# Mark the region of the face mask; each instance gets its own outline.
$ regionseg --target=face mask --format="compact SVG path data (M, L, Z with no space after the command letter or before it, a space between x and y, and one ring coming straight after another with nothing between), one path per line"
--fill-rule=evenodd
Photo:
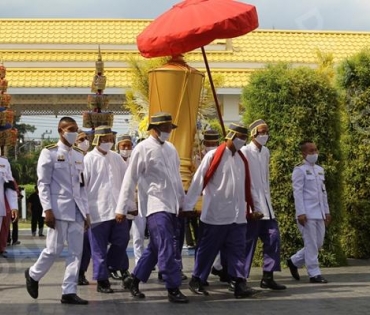
M124 158L129 158L131 155L132 150L128 150L127 149L123 150L120 150L120 155Z
M267 135L257 135L257 137L255 139L259 144L263 146L267 143L269 136Z
M315 164L318 158L318 154L311 154L307 155L305 159L307 159L305 160L311 164Z
M211 146L213 147L205 147L205 151L208 152L212 150L217 149L217 147L215 146Z
M107 152L112 148L113 144L112 142L107 142L105 143L101 143L99 146L99 147L102 151Z
M77 147L85 152L89 149L89 140L84 140L83 142L79 143L78 143Z
M233 143L236 151L238 151L244 146L245 142L246 141L239 138L235 137L237 138L234 138Z
M160 135L158 135L159 140L162 142L164 142L168 140L170 136L170 133L162 132L160 132Z
M77 138L78 134L77 132L65 132L64 131L63 136L70 145L73 145L75 142Z

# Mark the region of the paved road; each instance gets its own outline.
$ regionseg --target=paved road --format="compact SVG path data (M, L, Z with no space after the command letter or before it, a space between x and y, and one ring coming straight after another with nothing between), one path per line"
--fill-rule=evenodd
M40 283L39 300L33 300L26 291L25 287L24 270L32 264L37 258L44 245L44 240L26 235L21 235L20 240L22 244L8 248L8 259L0 258L0 314L8 315L65 314L77 315L114 314L156 315L209 314L216 315L220 314L267 315L271 314L326 315L347 315L370 314L370 260L350 260L348 267L322 269L323 273L330 282L325 285L316 285L310 284L304 270L301 271L301 281L296 281L291 278L288 270L284 269L281 273L276 273L276 279L289 287L286 291L278 292L263 290L257 298L242 300L234 299L232 293L227 291L227 287L221 283L213 276L209 277L211 295L207 297L194 296L187 288L187 280L182 287L183 292L189 296L191 303L184 305L172 304L167 301L166 291L162 283L157 280L157 272L154 271L148 283L141 285L141 289L147 296L146 300L138 301L131 298L128 292L120 287L120 282L114 282L112 286L116 292L112 294L102 294L96 292L96 284L93 280L89 286L79 287L79 295L91 302L86 306L61 305L60 301L61 289L60 287L64 270L64 262L63 257L59 259ZM190 276L193 265L193 251L184 250L183 254L184 272ZM259 268L253 268L249 284L258 289L261 272ZM133 265L132 248L129 252L131 266ZM91 268L87 275L91 280Z

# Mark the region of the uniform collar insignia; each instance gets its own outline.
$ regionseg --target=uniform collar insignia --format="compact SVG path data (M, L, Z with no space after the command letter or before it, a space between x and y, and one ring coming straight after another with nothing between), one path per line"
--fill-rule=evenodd
M65 159L64 155L58 155L57 160L60 161L65 161Z

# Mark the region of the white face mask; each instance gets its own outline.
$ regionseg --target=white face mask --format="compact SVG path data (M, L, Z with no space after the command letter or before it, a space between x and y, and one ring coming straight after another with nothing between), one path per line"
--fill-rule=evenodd
M89 149L89 144L90 146L89 140L84 140L83 142L79 143L78 143L77 147L85 152Z
M208 152L212 150L217 149L217 146L213 146L211 147L205 147L205 151Z
M311 164L315 164L318 158L318 154L311 154L307 155L305 159L307 159L305 160Z
M168 140L170 136L170 133L164 132L160 132L160 135L158 135L159 140L162 142L164 142Z
M257 135L255 139L259 144L263 146L267 143L269 136L270 135Z
M123 149L125 150L120 150L120 155L124 158L129 158L131 155L132 150L131 150Z
M113 144L112 142L107 142L105 143L101 143L99 146L99 147L102 151L107 152L112 148Z
M70 145L73 145L75 142L77 138L78 134L77 132L65 132L64 131L63 136Z
M236 151L238 151L244 146L246 141L241 139L237 137L235 137L233 141L234 146Z

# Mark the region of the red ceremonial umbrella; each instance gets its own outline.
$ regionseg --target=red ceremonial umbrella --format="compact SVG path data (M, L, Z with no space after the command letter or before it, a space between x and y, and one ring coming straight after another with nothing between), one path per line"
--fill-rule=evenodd
M185 0L175 5L152 22L143 31L137 38L137 43L140 53L145 57L176 56L193 50L197 48L201 47L214 98L216 103L218 115L225 135L225 131L220 110L205 51L203 46L207 45L216 39L232 38L243 35L257 28L258 26L258 18L255 6L232 0Z

